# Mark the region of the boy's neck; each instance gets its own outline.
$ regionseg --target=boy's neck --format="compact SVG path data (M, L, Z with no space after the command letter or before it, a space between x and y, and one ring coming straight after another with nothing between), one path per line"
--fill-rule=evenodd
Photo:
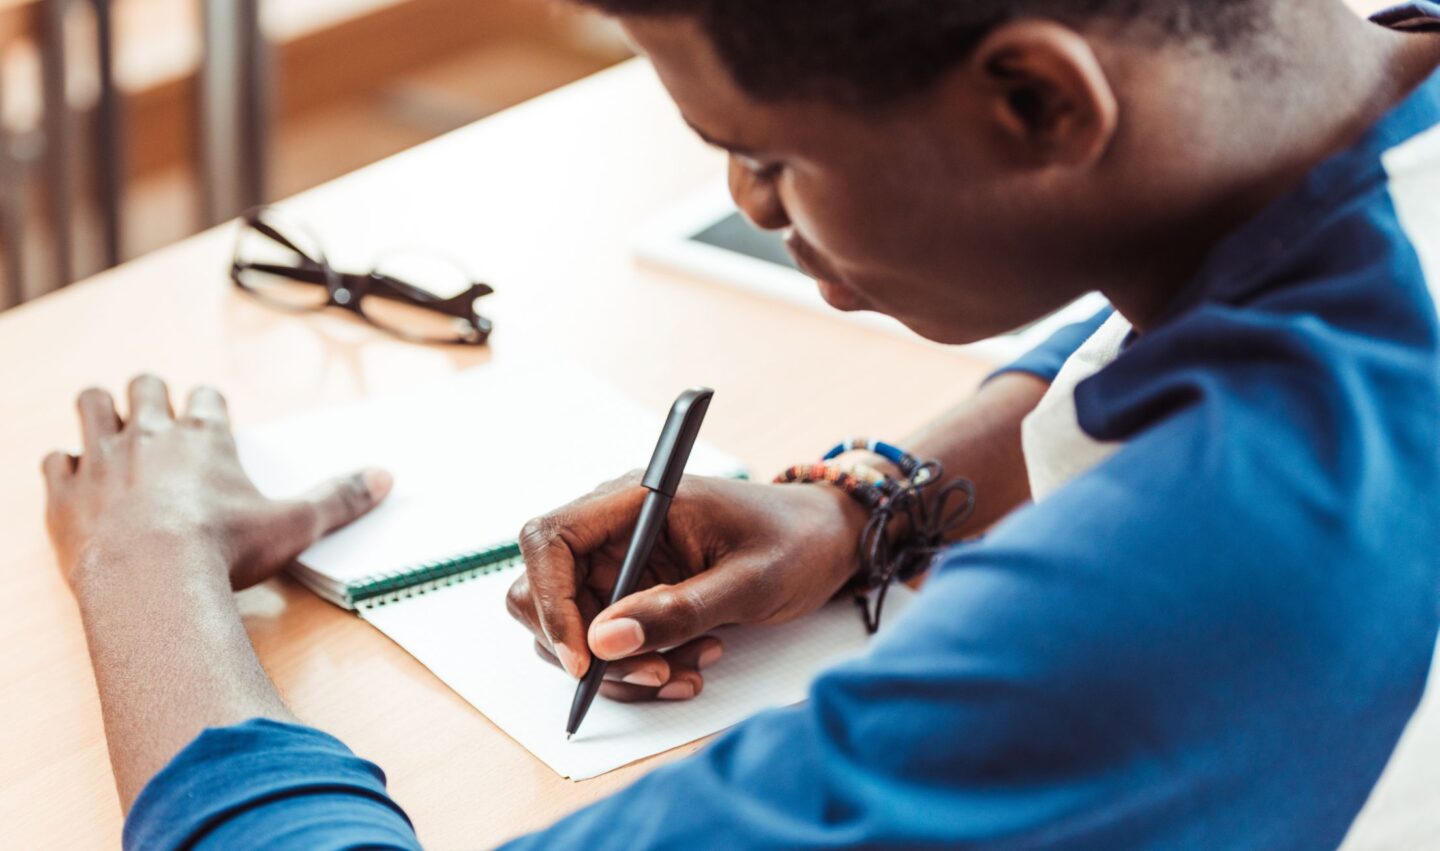
M1302 181L1321 162L1350 145L1440 65L1440 37L1402 35L1359 19L1338 3L1275 4L1280 18L1266 43L1247 48L1228 74L1211 71L1195 89L1196 104L1178 109L1161 94L1147 104L1142 92L1130 143L1136 146L1130 156L1171 159L1156 164L1136 191L1138 208L1158 211L1151 228L1171 235L1162 242L1126 248L1124 266L1099 287L1116 307L1141 333L1159 317L1219 241ZM1161 209L1181 211L1168 218Z

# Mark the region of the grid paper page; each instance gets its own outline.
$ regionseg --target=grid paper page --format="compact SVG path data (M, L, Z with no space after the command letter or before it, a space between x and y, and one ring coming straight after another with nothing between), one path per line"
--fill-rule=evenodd
M722 659L706 672L704 691L692 701L621 704L598 696L575 739L566 741L564 727L577 682L536 655L531 634L507 614L503 599L519 568L510 568L401 601L362 610L360 614L392 638L510 736L561 775L580 781L725 729L762 709L803 701L810 683L822 670L863 653L868 636L852 602L839 600L802 621L778 626L727 627L716 631L726 646ZM890 590L884 623L887 629L913 596L908 588L898 585Z

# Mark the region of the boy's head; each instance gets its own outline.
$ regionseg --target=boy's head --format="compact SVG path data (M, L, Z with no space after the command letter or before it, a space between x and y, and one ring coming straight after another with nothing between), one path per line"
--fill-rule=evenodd
M1154 39L1201 39L1219 47L1229 46L1255 30L1264 0L818 0L579 0L587 5L627 20L663 17L688 17L698 24L742 89L760 100L813 97L843 104L880 106L921 92L969 56L989 33L1003 24L1028 17L1054 20L1080 30L1101 23Z
M636 44L647 53L688 122L706 139L731 152L730 183L741 209L764 228L792 228L789 245L833 305L890 313L926 337L947 342L969 342L1025 324L1088 290L1116 286L1122 268L1144 270L1190 252L1186 241L1215 236L1190 227L1216 193L1213 176L1233 170L1234 140L1246 130L1219 120L1251 68L1280 67L1286 58L1272 49L1277 0L668 0L580 0L618 18ZM1256 96L1255 110L1271 108Z

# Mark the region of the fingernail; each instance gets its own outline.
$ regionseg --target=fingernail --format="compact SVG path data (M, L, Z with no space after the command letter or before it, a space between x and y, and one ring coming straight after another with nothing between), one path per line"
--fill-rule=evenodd
M575 653L567 646L563 644L557 644L555 648L556 655L561 664L562 668L571 676L578 679L580 677L579 668L579 659Z
M704 669L712 665L722 657L724 652L723 647L719 645L715 645L705 650L699 657L697 661L697 668Z
M662 683L661 677L654 671L643 670L630 673L622 678L622 682L634 685L646 687L659 687Z
M621 618L601 623L594 627L591 634L591 646L599 654L608 658L621 658L638 650L644 645L644 633L640 622L630 618Z
M393 475L385 470L377 468L368 468L361 473L362 480L373 501L378 502L384 498L391 491L394 481Z
M657 698L667 700L683 700L693 698L696 692L692 683L683 680L679 680L667 684L657 692Z

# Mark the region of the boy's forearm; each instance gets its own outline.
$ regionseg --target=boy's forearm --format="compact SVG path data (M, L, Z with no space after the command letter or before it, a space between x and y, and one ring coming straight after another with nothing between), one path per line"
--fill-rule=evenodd
M955 541L974 535L996 522L1031 497L1021 443L1021 421L1034 409L1050 384L1028 372L1010 372L992 378L973 396L954 407L899 444L921 461L937 460L943 465L945 478L964 477L974 482L977 508L968 520L948 536ZM877 455L862 450L846 454L899 478L900 470Z
M906 440L904 448L923 460L938 459L944 466L947 476L965 476L976 485L976 512L957 533L957 537L972 535L994 523L1031 497L1021 444L1020 425L1024 417L1033 410L1049 387L1048 383L1030 373L1015 372L1000 374L988 382L972 397L949 411Z
M218 546L187 540L135 541L123 550L87 553L75 584L101 701L108 745L122 806L127 812L146 783L205 727L231 725L256 716L289 722L293 719L257 659L236 607L223 554Z

